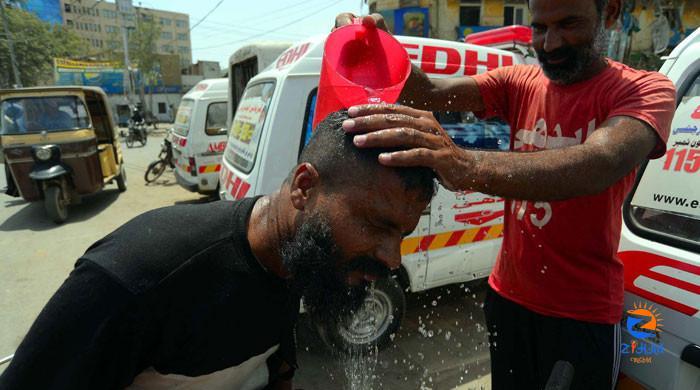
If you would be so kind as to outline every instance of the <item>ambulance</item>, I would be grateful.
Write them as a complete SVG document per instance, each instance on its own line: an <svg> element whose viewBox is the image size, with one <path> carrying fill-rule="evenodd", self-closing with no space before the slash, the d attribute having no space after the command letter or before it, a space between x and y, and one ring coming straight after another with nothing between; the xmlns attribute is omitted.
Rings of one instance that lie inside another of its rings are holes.
<svg viewBox="0 0 700 390"><path fill-rule="evenodd" d="M619 255L624 264L625 276L625 306L621 325L622 333L620 357L622 375L617 390L643 389L700 390L700 29L696 31L673 50L660 70L674 82L677 90L677 106L668 141L666 155L660 159L649 161L640 169L635 186L624 205L624 216Z"/></svg>
<svg viewBox="0 0 700 390"><path fill-rule="evenodd" d="M440 187L430 205L424 212L415 231L402 242L402 267L390 278L377 282L363 309L350 321L332 326L319 325L319 331L326 342L337 346L386 344L399 325L405 310L405 291L417 292L444 285L481 279L489 275L502 241L504 202L501 198L474 192L451 192ZM269 193L277 189L297 163L301 150L311 135L325 35L298 43L281 54L273 65L249 81L230 123L229 139L225 148L219 180L221 198L231 200ZM397 36L412 61L431 77L449 77L475 74L499 67L525 63L525 58L517 53L464 43L422 38ZM508 150L510 128L502 122L479 122L469 113L439 113L439 120L457 143L465 147Z"/></svg>
<svg viewBox="0 0 700 390"><path fill-rule="evenodd" d="M227 139L227 128L226 123L228 107L228 78L202 80L184 95L180 103L173 126L168 137L172 145L176 181L182 187L190 191L210 195L218 195L218 173L221 167L220 163Z"/></svg>

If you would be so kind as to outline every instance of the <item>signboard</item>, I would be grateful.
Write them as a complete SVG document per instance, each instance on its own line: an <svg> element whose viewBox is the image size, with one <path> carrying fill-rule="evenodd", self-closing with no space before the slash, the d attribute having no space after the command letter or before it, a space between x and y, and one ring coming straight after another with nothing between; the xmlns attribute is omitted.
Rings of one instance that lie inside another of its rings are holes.
<svg viewBox="0 0 700 390"><path fill-rule="evenodd" d="M395 10L394 22L395 34L399 35L421 37L429 37L429 8L413 7L408 7Z"/></svg>
<svg viewBox="0 0 700 390"><path fill-rule="evenodd" d="M675 213L700 218L700 95L681 102L676 112L667 144L667 154L663 157L649 162L633 198L631 204L637 206Z"/></svg>
<svg viewBox="0 0 700 390"><path fill-rule="evenodd" d="M61 4L60 0L27 0L24 5L20 4L23 9L36 15L40 19L48 23L60 25L63 23L63 19L61 11Z"/></svg>
<svg viewBox="0 0 700 390"><path fill-rule="evenodd" d="M117 63L109 62L85 61L78 61L62 58L54 58L54 73L56 85L73 85L94 86L101 87L108 94L120 94L124 92L124 69L119 67Z"/></svg>

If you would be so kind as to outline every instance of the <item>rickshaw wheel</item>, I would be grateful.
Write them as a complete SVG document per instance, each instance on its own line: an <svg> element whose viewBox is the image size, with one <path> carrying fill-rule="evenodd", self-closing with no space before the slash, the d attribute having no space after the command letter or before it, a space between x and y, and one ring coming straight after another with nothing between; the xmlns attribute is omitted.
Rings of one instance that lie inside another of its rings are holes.
<svg viewBox="0 0 700 390"><path fill-rule="evenodd" d="M116 177L116 181L119 192L122 192L126 191L127 187L127 178L124 166L122 161L122 163L120 167L120 174Z"/></svg>
<svg viewBox="0 0 700 390"><path fill-rule="evenodd" d="M61 188L57 186L53 185L47 187L45 190L44 205L47 214L52 221L59 224L65 221L68 215L67 203L63 198Z"/></svg>
<svg viewBox="0 0 700 390"><path fill-rule="evenodd" d="M134 143L134 138L132 134L131 133L127 135L126 140L126 144L128 148L129 148L133 147Z"/></svg>
<svg viewBox="0 0 700 390"><path fill-rule="evenodd" d="M143 135L142 133L140 141L143 147L144 146L145 146L147 142L147 135L144 129Z"/></svg>

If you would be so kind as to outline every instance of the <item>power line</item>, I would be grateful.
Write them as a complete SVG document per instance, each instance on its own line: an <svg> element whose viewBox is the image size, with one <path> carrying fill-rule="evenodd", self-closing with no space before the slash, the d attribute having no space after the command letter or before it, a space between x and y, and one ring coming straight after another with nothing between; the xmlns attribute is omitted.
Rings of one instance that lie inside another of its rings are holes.
<svg viewBox="0 0 700 390"><path fill-rule="evenodd" d="M261 20L266 19L272 15L282 12L287 12L291 9L303 5L310 3L318 0L305 0L294 4L267 12L264 14L245 19L244 21L249 24L257 24ZM229 27L232 23L236 23L235 19L234 21L224 22L213 21L209 21L208 23L217 24Z"/></svg>
<svg viewBox="0 0 700 390"><path fill-rule="evenodd" d="M287 27L291 25L299 22L311 16L318 14L322 11L326 9L330 8L338 4L344 0L337 0L327 6L320 8L315 12L294 20L285 24L263 32L249 36L245 38L227 42L226 43L198 48L194 48L191 50L203 50L207 49L220 47L242 42L255 38L268 34L273 33L277 30Z"/></svg>
<svg viewBox="0 0 700 390"><path fill-rule="evenodd" d="M223 3L224 0L220 0L205 16L192 26L191 26L189 30L190 32L196 27L200 24Z"/></svg>

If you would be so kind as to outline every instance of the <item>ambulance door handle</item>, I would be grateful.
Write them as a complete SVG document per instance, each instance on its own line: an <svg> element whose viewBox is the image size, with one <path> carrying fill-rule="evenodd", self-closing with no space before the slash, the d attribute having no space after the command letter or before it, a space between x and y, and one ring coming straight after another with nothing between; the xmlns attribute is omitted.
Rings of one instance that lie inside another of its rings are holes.
<svg viewBox="0 0 700 390"><path fill-rule="evenodd" d="M697 368L700 368L700 346L693 344L688 344L683 350L681 354L681 360L694 366Z"/></svg>

